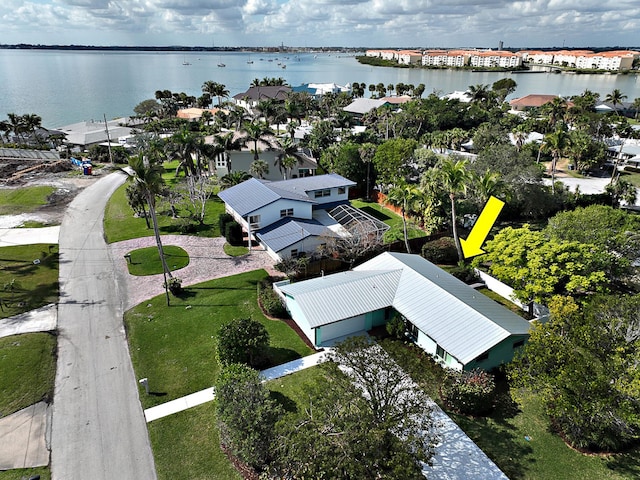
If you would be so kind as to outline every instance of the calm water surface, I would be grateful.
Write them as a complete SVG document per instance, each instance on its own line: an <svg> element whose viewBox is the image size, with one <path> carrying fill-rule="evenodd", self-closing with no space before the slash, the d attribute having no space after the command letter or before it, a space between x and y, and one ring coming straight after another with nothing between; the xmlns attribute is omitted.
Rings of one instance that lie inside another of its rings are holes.
<svg viewBox="0 0 640 480"><path fill-rule="evenodd" d="M336 83L340 85L355 82L394 84L400 83L426 84L426 92L447 93L456 90L465 90L469 85L490 84L509 75L519 84L513 98L532 93L570 95L581 94L586 88L599 93L603 96L618 88L631 100L640 96L640 75L593 75L476 73L465 71L384 68L361 65L353 57L323 54L300 54L212 53L206 52L182 53L43 51L0 50L0 118L4 119L7 113L34 113L41 116L45 127L54 128L79 121L132 115L134 107L143 100L154 97L156 90L168 90L200 96L203 82L211 80L224 84L232 96L245 91L254 78L282 77L292 86L308 83ZM226 67L218 67L217 63L224 63ZM286 64L285 70L277 62Z"/></svg>

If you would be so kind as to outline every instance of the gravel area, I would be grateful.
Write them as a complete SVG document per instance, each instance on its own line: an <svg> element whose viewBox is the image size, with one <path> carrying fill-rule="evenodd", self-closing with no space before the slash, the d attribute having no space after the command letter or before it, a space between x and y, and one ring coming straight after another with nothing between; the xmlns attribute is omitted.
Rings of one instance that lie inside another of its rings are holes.
<svg viewBox="0 0 640 480"><path fill-rule="evenodd" d="M263 250L252 250L249 254L239 257L230 257L224 253L223 248L226 241L223 237L211 238L177 235L162 235L162 241L165 246L172 245L181 247L189 254L190 260L189 265L181 269L173 271L173 276L182 279L182 285L186 287L204 281L259 269L264 269L271 275L281 275L273 268L274 260ZM154 296L164 293L162 274L146 276L132 276L128 272L124 255L130 251L156 245L155 238L151 236L124 241L108 245L119 282L121 283L125 310L129 309Z"/></svg>

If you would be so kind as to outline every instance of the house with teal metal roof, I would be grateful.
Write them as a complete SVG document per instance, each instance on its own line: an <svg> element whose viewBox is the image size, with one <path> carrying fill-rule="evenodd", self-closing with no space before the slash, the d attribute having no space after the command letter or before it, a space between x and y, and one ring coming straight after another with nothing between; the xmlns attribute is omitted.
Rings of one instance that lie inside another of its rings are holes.
<svg viewBox="0 0 640 480"><path fill-rule="evenodd" d="M294 320L308 339L318 348L330 345L341 338L361 333L385 324L396 315L400 315L405 324L407 335L418 345L446 366L459 370L483 369L488 370L510 362L516 350L525 343L529 335L529 322L418 255L386 252L351 270L295 283L280 282L273 286L283 299Z"/></svg>

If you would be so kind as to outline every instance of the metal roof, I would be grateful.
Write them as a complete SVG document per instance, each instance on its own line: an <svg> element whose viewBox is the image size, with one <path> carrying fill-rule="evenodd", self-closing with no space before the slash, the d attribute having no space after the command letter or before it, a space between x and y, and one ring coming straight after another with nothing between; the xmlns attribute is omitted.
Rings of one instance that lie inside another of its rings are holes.
<svg viewBox="0 0 640 480"><path fill-rule="evenodd" d="M279 287L284 294L293 297L304 313L312 329L390 306L402 273L400 269L394 271L351 271L338 273Z"/></svg>
<svg viewBox="0 0 640 480"><path fill-rule="evenodd" d="M278 252L300 241L312 236L334 237L338 235L325 226L314 220L296 219L292 217L286 217L260 230L256 234L260 241L267 245L273 252Z"/></svg>
<svg viewBox="0 0 640 480"><path fill-rule="evenodd" d="M390 306L394 308L463 364L468 363L511 335L528 334L530 323L418 255L386 252L350 271L326 276L281 287L282 291L295 299L313 328Z"/></svg>
<svg viewBox="0 0 640 480"><path fill-rule="evenodd" d="M403 274L394 298L393 307L462 363L466 364L511 335L516 334L528 334L530 325L527 321L418 255L386 252L359 266L354 270L374 270L402 268Z"/></svg>
<svg viewBox="0 0 640 480"><path fill-rule="evenodd" d="M364 114L374 109L376 109L388 103L388 102L382 99L360 98L356 98L353 102L343 108L344 112L359 114Z"/></svg>
<svg viewBox="0 0 640 480"><path fill-rule="evenodd" d="M25 149L9 148L0 148L0 159L15 160L47 160L56 161L61 159L59 153L45 150Z"/></svg>
<svg viewBox="0 0 640 480"><path fill-rule="evenodd" d="M278 182L269 182L252 178L251 179L219 192L217 196L236 212L243 217L261 208L282 198L307 202L308 203L316 203L303 192L297 193L293 193L287 190L283 190L277 187Z"/></svg>
<svg viewBox="0 0 640 480"><path fill-rule="evenodd" d="M272 182L253 178L222 191L218 195L226 204L243 217L281 198L316 204L317 202L308 196L306 192L328 188L353 186L357 184L337 174L328 174L326 175L312 176Z"/></svg>

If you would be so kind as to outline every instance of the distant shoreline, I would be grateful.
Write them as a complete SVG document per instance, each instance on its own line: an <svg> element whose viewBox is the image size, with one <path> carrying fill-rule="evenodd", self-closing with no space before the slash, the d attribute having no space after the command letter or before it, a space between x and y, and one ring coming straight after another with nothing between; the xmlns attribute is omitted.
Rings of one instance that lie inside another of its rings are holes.
<svg viewBox="0 0 640 480"><path fill-rule="evenodd" d="M0 44L0 49L11 50L56 50L79 51L119 51L142 52L262 52L266 53L293 52L362 52L366 48L344 47L288 47L284 46L280 47L225 47L183 46L106 46L84 45L49 45L15 44L11 45L5 44Z"/></svg>

